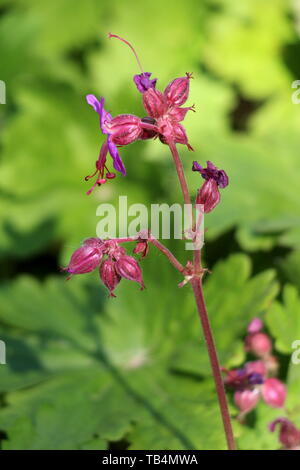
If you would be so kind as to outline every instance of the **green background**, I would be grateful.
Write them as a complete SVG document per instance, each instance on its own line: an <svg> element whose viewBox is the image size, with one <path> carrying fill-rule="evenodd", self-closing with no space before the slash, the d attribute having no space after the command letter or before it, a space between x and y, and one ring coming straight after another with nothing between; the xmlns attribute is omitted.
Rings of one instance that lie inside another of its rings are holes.
<svg viewBox="0 0 300 470"><path fill-rule="evenodd" d="M283 0L181 0L173 1L44 0L0 0L0 79L6 83L6 105L0 104L0 339L6 342L6 365L0 365L0 440L2 449L221 449L225 446L215 393L200 327L189 287L176 288L181 279L162 255L152 250L142 264L147 289L143 292L126 280L117 289L117 299L108 300L96 273L75 277L67 283L59 270L85 237L95 236L96 210L101 201L116 204L119 195L127 195L129 203L174 203L182 200L168 148L158 141L138 142L121 150L129 176L119 177L87 197L84 176L91 173L103 137L99 132L97 116L84 100L87 93L105 96L107 106L113 115L124 113L146 114L131 78L138 70L130 49L106 36L109 31L127 38L136 46L145 69L152 72L162 90L173 78L194 72L188 105L195 103L196 113L190 113L184 122L194 154L181 147L181 153L193 195L200 184L199 175L191 173L191 160L211 160L229 174L230 185L222 191L222 202L206 219L205 263L212 272L205 281L205 293L222 365L229 367L241 365L245 359L242 342L249 319L261 315L273 339L280 362L280 378L288 384L287 414L300 427L300 366L290 366L291 343L300 337L300 215L299 182L300 106L292 103L293 81L300 78L300 2ZM260 403L243 427L234 422L239 449L278 449L277 436L266 431L268 422L284 413ZM168 244L183 263L186 256L182 242Z"/></svg>

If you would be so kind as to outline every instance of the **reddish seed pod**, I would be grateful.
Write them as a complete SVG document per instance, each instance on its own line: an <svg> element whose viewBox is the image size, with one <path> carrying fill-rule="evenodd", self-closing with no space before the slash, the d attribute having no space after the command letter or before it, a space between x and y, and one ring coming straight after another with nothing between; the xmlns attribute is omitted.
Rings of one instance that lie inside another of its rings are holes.
<svg viewBox="0 0 300 470"><path fill-rule="evenodd" d="M279 408L283 407L285 402L286 396L286 388L284 384L279 380L275 378L268 378L262 386L262 396L265 402L270 406L274 408Z"/></svg>
<svg viewBox="0 0 300 470"><path fill-rule="evenodd" d="M186 77L177 78L170 82L164 91L164 95L170 107L171 106L181 106L187 100L189 93L189 83L191 76L190 74L187 74Z"/></svg>
<svg viewBox="0 0 300 470"><path fill-rule="evenodd" d="M101 263L99 271L100 278L109 291L109 295L112 297L116 297L113 291L119 283L121 279L121 278L117 272L115 266L115 262L109 259L106 259Z"/></svg>
<svg viewBox="0 0 300 470"><path fill-rule="evenodd" d="M101 260L103 255L100 249L96 247L88 245L89 244L85 244L77 249L72 255L68 266L64 269L71 274L84 274L93 271L99 264Z"/></svg>
<svg viewBox="0 0 300 470"><path fill-rule="evenodd" d="M257 332L257 333L250 334L246 336L245 341L245 347L246 351L251 352L259 357L264 357L270 354L270 353L272 349L272 343L268 335L264 334L266 333Z"/></svg>
<svg viewBox="0 0 300 470"><path fill-rule="evenodd" d="M85 239L83 243L84 246L88 246L96 248L102 251L104 247L104 243L102 239L94 237L90 237L92 238Z"/></svg>
<svg viewBox="0 0 300 470"><path fill-rule="evenodd" d="M167 108L164 96L161 92L153 88L149 88L144 94L143 92L143 102L145 109L146 110L150 117L157 118L161 116L165 113Z"/></svg>
<svg viewBox="0 0 300 470"><path fill-rule="evenodd" d="M246 389L246 390L239 391L239 390L234 393L234 401L236 406L238 407L242 414L245 414L251 411L257 404L259 400L260 396L259 390L257 389L250 390Z"/></svg>
<svg viewBox="0 0 300 470"><path fill-rule="evenodd" d="M212 211L220 201L220 194L217 183L214 179L210 178L204 183L198 192L196 200L196 205L203 205L203 209L206 214Z"/></svg>
<svg viewBox="0 0 300 470"><path fill-rule="evenodd" d="M136 116L128 114L122 114L124 115L119 115L112 119L106 126L109 133L111 137L112 142L117 145L127 145L139 139L142 133L141 122L140 118Z"/></svg>
<svg viewBox="0 0 300 470"><path fill-rule="evenodd" d="M144 288L144 285L142 277L142 272L140 267L138 263L133 257L126 255L122 256L117 260L116 265L116 269L119 275L124 278L133 281L137 282L142 286L140 287Z"/></svg>

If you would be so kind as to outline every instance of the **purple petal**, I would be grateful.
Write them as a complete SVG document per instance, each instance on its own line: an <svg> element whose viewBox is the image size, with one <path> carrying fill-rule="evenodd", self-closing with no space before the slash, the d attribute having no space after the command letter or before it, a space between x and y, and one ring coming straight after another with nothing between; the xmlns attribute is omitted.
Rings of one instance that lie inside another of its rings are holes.
<svg viewBox="0 0 300 470"><path fill-rule="evenodd" d="M113 165L115 169L123 174L124 177L126 174L126 170L122 160L120 156L116 145L112 142L111 141L109 136L107 141L109 152L113 160Z"/></svg>
<svg viewBox="0 0 300 470"><path fill-rule="evenodd" d="M158 79L154 79L150 80L151 73L147 72L137 75L135 75L133 79L138 89L142 94L150 88L155 88L157 80Z"/></svg>

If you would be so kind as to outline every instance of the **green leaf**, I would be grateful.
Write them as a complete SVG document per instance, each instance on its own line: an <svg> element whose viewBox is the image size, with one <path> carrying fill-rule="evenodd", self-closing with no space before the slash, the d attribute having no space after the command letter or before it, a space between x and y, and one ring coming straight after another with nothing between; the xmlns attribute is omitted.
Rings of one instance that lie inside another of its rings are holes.
<svg viewBox="0 0 300 470"><path fill-rule="evenodd" d="M280 54L282 45L293 37L288 18L289 6L284 0L276 0L272 2L256 0L246 0L241 3L233 0L217 0L216 4L220 6L219 10L212 16L208 26L208 31L204 57L207 65L216 73L220 75L230 82L236 83L245 95L250 97L261 98L271 95L279 89L284 89L286 84L290 82L290 77L282 62Z"/></svg>
<svg viewBox="0 0 300 470"><path fill-rule="evenodd" d="M273 450L280 449L281 445L279 442L277 432L270 432L268 428L269 424L274 420L280 416L281 411L277 409L271 408L261 401L254 410L254 422L251 428L244 426L241 428L241 434L238 439L238 448L241 450Z"/></svg>
<svg viewBox="0 0 300 470"><path fill-rule="evenodd" d="M270 306L278 291L278 285L274 278L274 272L270 270L259 274L250 279L251 269L251 264L248 256L237 254L221 262L215 267L211 276L205 283L204 288L206 303L220 358L221 364L228 367L240 364L244 357L244 352L241 338L246 335L246 326L253 317L264 315ZM194 316L187 325L185 335L182 339L174 358L174 367L194 373L205 375L210 374L210 369L208 364L203 341L199 342L199 320ZM201 355L197 354L197 347L203 351ZM225 325L230 324L230 329Z"/></svg>

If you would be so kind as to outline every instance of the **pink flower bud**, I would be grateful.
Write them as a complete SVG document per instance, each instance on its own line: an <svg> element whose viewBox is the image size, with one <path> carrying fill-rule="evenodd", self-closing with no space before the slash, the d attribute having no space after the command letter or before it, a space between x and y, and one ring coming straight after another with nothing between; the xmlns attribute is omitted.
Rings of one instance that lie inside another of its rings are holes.
<svg viewBox="0 0 300 470"><path fill-rule="evenodd" d="M254 318L249 324L247 328L248 333L256 333L262 330L263 326L263 323L261 319L259 318Z"/></svg>
<svg viewBox="0 0 300 470"><path fill-rule="evenodd" d="M158 118L164 114L167 108L166 102L163 94L159 91L153 88L149 88L146 92L143 93L143 102L145 109L149 115L150 116L154 118Z"/></svg>
<svg viewBox="0 0 300 470"><path fill-rule="evenodd" d="M258 361L253 361L246 363L244 367L245 367L247 373L249 374L256 373L254 374L259 374L263 377L265 377L267 373L267 369L265 363L261 360L256 360Z"/></svg>
<svg viewBox="0 0 300 470"><path fill-rule="evenodd" d="M107 131L109 132L111 140L114 144L119 145L127 145L139 139L143 132L141 125L141 121L139 117L133 115L127 114L119 115L106 124Z"/></svg>
<svg viewBox="0 0 300 470"><path fill-rule="evenodd" d="M210 178L204 183L198 192L196 200L196 205L203 205L205 214L212 211L220 201L220 194L217 183L214 179Z"/></svg>
<svg viewBox="0 0 300 470"><path fill-rule="evenodd" d="M286 387L282 382L275 378L268 378L262 386L262 396L265 402L270 406L275 408L279 408L283 407L285 402L286 396Z"/></svg>
<svg viewBox="0 0 300 470"><path fill-rule="evenodd" d="M90 272L94 270L99 264L101 260L103 255L101 251L97 248L85 244L77 249L72 255L68 266L64 269L71 274L82 274Z"/></svg>
<svg viewBox="0 0 300 470"><path fill-rule="evenodd" d="M149 251L149 245L147 241L145 240L144 240L137 242L137 243L133 251L133 253L138 254L140 254L142 259L143 258L146 257Z"/></svg>
<svg viewBox="0 0 300 470"><path fill-rule="evenodd" d="M100 278L104 284L109 290L110 296L112 297L116 297L113 291L119 283L121 279L120 275L117 272L115 266L115 262L109 259L105 259L101 264L99 272Z"/></svg>
<svg viewBox="0 0 300 470"><path fill-rule="evenodd" d="M234 393L234 400L235 404L243 414L245 414L249 412L253 409L254 409L257 404L259 400L260 396L259 390L257 389L250 390L246 389L246 390L239 391L239 390Z"/></svg>
<svg viewBox="0 0 300 470"><path fill-rule="evenodd" d="M133 281L137 282L142 286L140 287L144 288L144 285L142 277L142 272L140 267L138 263L133 257L126 255L125 256L121 256L116 262L116 269L119 275L124 278Z"/></svg>
<svg viewBox="0 0 300 470"><path fill-rule="evenodd" d="M170 82L164 91L164 95L170 107L171 106L181 106L187 100L189 93L189 82L192 75L187 73L185 77L177 78Z"/></svg>
<svg viewBox="0 0 300 470"><path fill-rule="evenodd" d="M271 432L274 432L278 423L280 427L279 440L283 445L285 449L296 450L300 449L300 430L295 427L293 423L286 418L279 418L270 423L269 428Z"/></svg>
<svg viewBox="0 0 300 470"><path fill-rule="evenodd" d="M271 352L272 348L272 344L270 338L264 333L259 332L251 334L250 334L246 336L245 341L245 347L246 351L251 352L256 355L260 357L263 357L267 355Z"/></svg>

